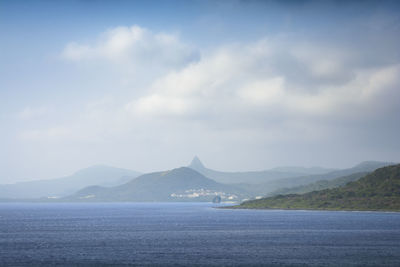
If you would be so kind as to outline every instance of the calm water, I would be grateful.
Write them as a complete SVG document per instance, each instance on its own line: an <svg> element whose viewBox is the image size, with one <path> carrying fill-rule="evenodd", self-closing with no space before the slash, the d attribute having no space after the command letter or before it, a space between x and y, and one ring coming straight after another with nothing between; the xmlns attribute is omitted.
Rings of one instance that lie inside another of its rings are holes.
<svg viewBox="0 0 400 267"><path fill-rule="evenodd" d="M119 203L121 204L0 204L0 266L41 265L161 265L330 265L338 266L349 265L369 266L384 265L400 266L400 213L356 212L234 210L214 209L212 204L159 204Z"/></svg>

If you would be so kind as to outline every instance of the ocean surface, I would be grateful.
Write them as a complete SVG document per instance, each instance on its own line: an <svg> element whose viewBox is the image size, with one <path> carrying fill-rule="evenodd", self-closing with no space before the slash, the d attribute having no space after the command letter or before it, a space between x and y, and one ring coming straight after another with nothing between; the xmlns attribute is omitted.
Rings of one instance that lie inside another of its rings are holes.
<svg viewBox="0 0 400 267"><path fill-rule="evenodd" d="M216 204L202 203L125 203L103 204L9 204L0 204L0 266L69 266L136 265L140 266L153 265L165 266L170 265L192 266L215 265L229 266L244 265L313 266L400 266L400 213L367 212L307 211L266 210L241 210L215 209Z"/></svg>

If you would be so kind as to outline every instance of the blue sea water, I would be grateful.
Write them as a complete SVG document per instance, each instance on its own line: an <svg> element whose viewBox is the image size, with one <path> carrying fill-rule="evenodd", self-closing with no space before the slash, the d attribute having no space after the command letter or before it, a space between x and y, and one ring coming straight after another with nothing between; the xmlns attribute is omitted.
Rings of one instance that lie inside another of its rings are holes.
<svg viewBox="0 0 400 267"><path fill-rule="evenodd" d="M192 266L215 265L231 266L240 265L261 265L296 266L300 265L329 266L400 266L400 213L365 212L305 211L270 210L234 210L213 208L216 204L200 203L124 203L102 204L15 204L0 204L0 266L67 266L136 265L140 266L153 265L165 266L170 265Z"/></svg>

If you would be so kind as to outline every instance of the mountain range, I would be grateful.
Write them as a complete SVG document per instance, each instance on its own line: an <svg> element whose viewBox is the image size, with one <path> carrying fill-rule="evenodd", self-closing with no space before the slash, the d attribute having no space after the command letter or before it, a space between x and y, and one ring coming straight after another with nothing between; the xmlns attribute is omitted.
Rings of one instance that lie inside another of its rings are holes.
<svg viewBox="0 0 400 267"><path fill-rule="evenodd" d="M385 166L393 165L394 163L387 162L365 161L350 168L338 170L331 171L327 173L320 174L306 175L301 176L284 178L280 179L272 179L266 182L258 184L241 184L240 186L247 191L257 195L270 196L276 191L285 188L289 188L296 187L313 183L323 180L328 181L341 177L351 175L357 173L368 173Z"/></svg>
<svg viewBox="0 0 400 267"><path fill-rule="evenodd" d="M348 173L352 173L351 180L362 177L357 171L363 170L364 174L379 167L388 165L388 163L376 162L365 162L348 169L331 171L320 174L313 174L304 176L283 178L272 178L273 171L232 173L216 171L204 167L199 158L195 157L189 166L173 169L168 171L156 172L142 175L122 185L107 188L99 186L92 186L85 188L70 196L60 199L60 201L98 202L121 201L196 201L211 201L215 196L220 196L222 201L234 201L238 202L264 194L274 186L278 187L282 184L308 184L314 180L327 179L329 185L346 181L351 178L345 177L334 182L329 181ZM233 181L246 181L246 174L254 177L261 176L262 173L267 173L266 182L262 184L229 183L222 183L211 178L197 170L205 171L209 174L223 174L224 178L234 177ZM307 168L297 168L297 171L302 170L302 173L307 172Z"/></svg>
<svg viewBox="0 0 400 267"><path fill-rule="evenodd" d="M48 197L61 197L69 195L87 186L93 185L108 186L114 186L126 183L128 181L140 175L140 173L138 172L126 169L112 167L104 165L96 165L78 171L71 175L59 178L44 180L39 180L0 185L0 198L5 199L9 198L14 199L30 199Z"/></svg>
<svg viewBox="0 0 400 267"><path fill-rule="evenodd" d="M196 155L188 167L193 169L214 180L221 183L234 184L238 183L255 184L260 184L269 181L302 176L307 175L316 175L323 174L336 170L332 169L317 167L306 168L302 167L280 167L268 170L258 171L236 172L227 172L219 171L211 169L205 167Z"/></svg>
<svg viewBox="0 0 400 267"><path fill-rule="evenodd" d="M272 197L249 201L248 200L235 208L257 208L264 209L268 208L281 209L314 209L347 210L377 210L400 211L400 164L380 168L356 181L350 182L343 186L335 188L311 192L304 194L298 194L280 195Z"/></svg>
<svg viewBox="0 0 400 267"><path fill-rule="evenodd" d="M336 170L315 167L311 168L293 167L283 167L262 171L238 172L225 172L213 170L205 167L196 156L189 166L160 172L155 172L142 175L135 171L100 165L90 167L79 171L69 176L50 180L43 180L4 185L0 185L0 199L19 200L23 199L30 200L36 199L42 201L54 199L56 201L211 201L213 197L218 195L222 201L231 201L240 202L247 199L265 196L279 192L275 190L291 192L302 189L292 187L303 186L303 190L327 188L338 186L361 177L360 173L368 173L380 167L390 165L390 163L382 162L364 162L348 169Z"/></svg>

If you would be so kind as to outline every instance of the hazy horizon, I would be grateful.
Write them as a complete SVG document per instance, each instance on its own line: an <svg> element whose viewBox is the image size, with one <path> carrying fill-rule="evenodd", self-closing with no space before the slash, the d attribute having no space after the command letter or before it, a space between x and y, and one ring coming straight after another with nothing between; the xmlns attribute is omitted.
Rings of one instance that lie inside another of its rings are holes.
<svg viewBox="0 0 400 267"><path fill-rule="evenodd" d="M196 154L208 168L226 171L263 170L281 166L347 168L366 160L399 162L400 156L400 18L400 2L392 1L237 1L0 1L0 30L2 34L0 45L0 184L36 179L58 178L93 165L102 164L144 172L159 171L188 165Z"/></svg>

